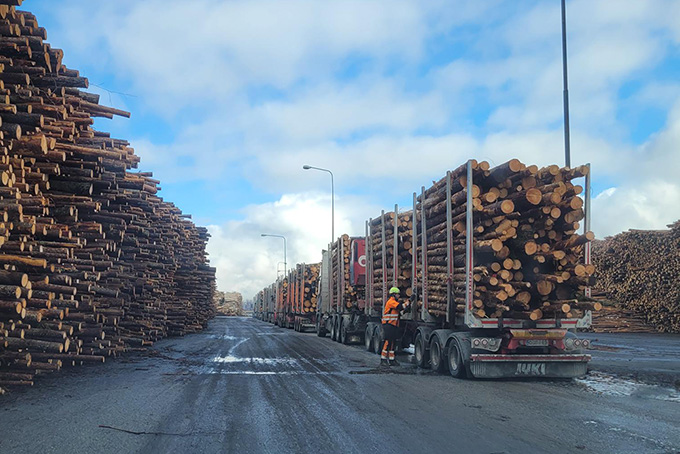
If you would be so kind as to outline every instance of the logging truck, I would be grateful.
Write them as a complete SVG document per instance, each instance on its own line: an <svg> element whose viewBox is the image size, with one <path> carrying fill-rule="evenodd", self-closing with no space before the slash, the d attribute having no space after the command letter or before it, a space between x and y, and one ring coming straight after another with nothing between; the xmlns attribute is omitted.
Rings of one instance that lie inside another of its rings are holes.
<svg viewBox="0 0 680 454"><path fill-rule="evenodd" d="M459 377L490 378L535 376L550 377L573 377L585 375L590 356L584 353L590 341L577 338L576 331L591 326L593 310L601 310L601 304L591 299L595 268L591 263L590 200L590 165L570 168L526 166L515 158L492 169L487 162L468 161L413 197L413 208L400 212L398 207L366 222L364 238L343 235L322 252L316 314L288 311L285 301L300 301L294 289L287 288L294 278L292 274L263 290L260 318L282 326L307 327L315 323L317 335L345 344L363 343L367 350L379 353L383 339L381 318L389 287L400 287L401 297L414 302L401 319L402 337L397 349L413 345L416 365ZM585 181L583 186L571 182L582 177Z"/></svg>
<svg viewBox="0 0 680 454"><path fill-rule="evenodd" d="M413 193L413 210L400 213L398 208L366 222L365 238L339 239L328 252L324 252L317 334L344 343L363 342L367 350L379 353L383 340L381 318L388 288L399 287L403 298L410 298L415 302L401 320L401 348L414 344L415 364L459 377L491 378L536 376L549 377L577 377L586 373L590 355L584 354L590 341L577 338L575 330L589 327L592 321L591 310L601 308L589 300L594 269L590 262L590 241L594 238L589 230L590 182L589 165L571 169L526 167L515 159L493 169L471 160L419 194ZM583 188L572 184L571 179L585 177L585 207L579 194ZM581 219L584 223L584 235L576 234ZM344 293L348 288L354 291L348 299ZM359 284L363 292L355 292Z"/></svg>
<svg viewBox="0 0 680 454"><path fill-rule="evenodd" d="M265 322L274 323L276 316L276 298L279 281L276 282L267 287L266 287L257 294L253 316Z"/></svg>
<svg viewBox="0 0 680 454"><path fill-rule="evenodd" d="M316 331L318 336L323 337L328 333L332 340L345 344L361 342L369 319L365 309L366 267L365 238L344 235L329 246L328 250L322 252L321 275L319 282L320 288L319 292L320 298L316 320Z"/></svg>
<svg viewBox="0 0 680 454"><path fill-rule="evenodd" d="M316 326L316 311L319 274L320 264L308 264L302 263L295 266L280 283L281 291L277 293L278 298L277 307L281 308L277 312L276 324L285 328L291 328L299 332L303 332L307 330L314 330Z"/></svg>

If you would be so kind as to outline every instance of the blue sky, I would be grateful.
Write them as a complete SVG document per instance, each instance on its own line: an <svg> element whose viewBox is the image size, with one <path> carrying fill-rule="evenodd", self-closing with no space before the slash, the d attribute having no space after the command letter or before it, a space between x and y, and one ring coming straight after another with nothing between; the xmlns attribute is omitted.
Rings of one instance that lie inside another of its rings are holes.
<svg viewBox="0 0 680 454"><path fill-rule="evenodd" d="M242 291L247 297L275 278L275 263L281 260L281 245L258 236L263 231L288 235L289 262L314 261L330 236L329 183L327 174L302 171L303 163L333 169L336 179L336 233L363 234L363 220L395 205L409 206L412 193L469 158L486 159L497 165L513 157L541 165L563 161L560 17L559 1L349 0L320 2L311 0L196 0L189 6L181 0L94 2L83 0L26 0L24 8L35 13L53 46L65 49L65 63L89 78L102 103L132 111L132 119L98 120L97 127L129 140L142 157L142 170L152 170L162 182L162 194L212 230L210 249L221 289ZM599 237L631 228L660 228L680 217L680 186L677 180L680 139L680 2L667 0L568 0L569 48L573 163L593 163L593 229Z"/></svg>

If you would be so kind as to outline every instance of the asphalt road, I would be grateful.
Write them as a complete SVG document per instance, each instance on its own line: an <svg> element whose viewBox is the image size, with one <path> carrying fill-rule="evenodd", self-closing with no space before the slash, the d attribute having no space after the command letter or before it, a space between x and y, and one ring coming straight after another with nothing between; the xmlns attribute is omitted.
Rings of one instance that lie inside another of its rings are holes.
<svg viewBox="0 0 680 454"><path fill-rule="evenodd" d="M344 346L316 336L285 330L250 318L215 318L207 332L157 343L153 351L100 365L71 370L41 380L36 387L0 398L0 453L373 453L607 453L680 453L680 395L673 389L634 382L596 371L586 380L477 381L457 380L404 366L396 373L380 373L376 367L379 358L356 347Z"/></svg>
<svg viewBox="0 0 680 454"><path fill-rule="evenodd" d="M607 333L580 333L579 336L590 339L593 347L589 352L592 356L591 367L595 370L650 383L656 383L675 387L680 390L680 335L675 334Z"/></svg>

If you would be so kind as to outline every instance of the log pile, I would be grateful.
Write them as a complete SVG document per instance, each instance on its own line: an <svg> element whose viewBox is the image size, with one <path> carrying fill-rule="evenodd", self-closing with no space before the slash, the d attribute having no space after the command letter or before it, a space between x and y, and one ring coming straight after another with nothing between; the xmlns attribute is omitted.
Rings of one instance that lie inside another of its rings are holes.
<svg viewBox="0 0 680 454"><path fill-rule="evenodd" d="M677 279L680 274L680 221L668 226L669 230L632 230L595 242L593 246L593 258L598 270L598 283L595 290L620 306L624 312L630 312L643 318L646 323L659 332L680 332L680 286ZM636 327L627 327L624 318L620 326L614 325L610 328L624 331L633 331Z"/></svg>
<svg viewBox="0 0 680 454"><path fill-rule="evenodd" d="M385 272L386 291L395 284L394 273L394 234L395 222L397 229L397 272L396 285L400 290L402 296L410 297L412 293L411 279L412 273L413 229L413 212L411 210L397 214L393 212L386 213L380 217L371 221L369 225L370 231L367 247L371 247L372 275L367 278L373 280L372 290L373 294L373 309L378 313L382 313L382 303L387 300L388 295L383 295L383 268ZM385 256L383 263L383 243ZM383 240L383 229L384 231L384 243Z"/></svg>
<svg viewBox="0 0 680 454"><path fill-rule="evenodd" d="M649 333L658 331L652 325L648 324L644 315L629 309L619 303L611 301L599 295L594 295L593 298L601 303L603 307L600 311L594 312L590 331L598 333Z"/></svg>
<svg viewBox="0 0 680 454"><path fill-rule="evenodd" d="M80 90L88 87L88 80L62 64L63 52L46 44L46 30L38 26L35 16L15 9L21 0L0 0L0 181L0 386L32 384L35 375L58 370L61 366L103 361L133 348L144 347L164 337L200 331L214 314L215 270L208 265L204 248L209 237L207 230L196 226L177 207L158 196L159 182L150 173L130 171L140 162L129 143L92 128L96 117L130 116L127 112L99 105L99 96Z"/></svg>
<svg viewBox="0 0 680 454"><path fill-rule="evenodd" d="M243 299L241 293L235 292L226 292L216 291L214 295L214 299L216 307L216 315L233 316L244 316L243 303Z"/></svg>
<svg viewBox="0 0 680 454"><path fill-rule="evenodd" d="M288 298L288 277L278 279L278 286L276 286L276 290L277 294L276 299L276 309L275 309L277 313L282 313L286 312L286 306Z"/></svg>
<svg viewBox="0 0 680 454"><path fill-rule="evenodd" d="M351 249L352 239L347 234L343 234L340 238L332 244L331 255L331 281L333 284L331 290L332 295L331 300L331 308L343 307L349 309L358 305L358 300L363 300L365 296L365 286L361 285L352 285L350 278L350 271ZM342 280L338 277L342 275Z"/></svg>
<svg viewBox="0 0 680 454"><path fill-rule="evenodd" d="M293 309L294 314L300 315L307 314L311 314L316 313L318 296L320 271L321 263L315 264L298 264L296 267L297 275L295 280L296 284L295 295Z"/></svg>
<svg viewBox="0 0 680 454"><path fill-rule="evenodd" d="M583 302L584 289L594 284L594 265L584 265L582 257L584 245L595 238L591 232L579 234L580 222L584 217L583 200L579 195L584 189L571 181L588 173L588 167L567 168L527 166L515 159L493 168L484 162L472 161L473 172L472 199L474 239L474 314L481 318L509 318L535 320L546 318L582 318L585 309L600 309L600 302ZM447 305L447 204L451 205L453 262L452 289L452 310L461 314L465 309L465 250L467 195L466 164L449 173L452 196L447 200L447 176L440 180L418 197L417 213L424 212L426 231L422 231L422 220L418 217L418 257L422 252L422 234L426 235L428 312L435 317L446 315Z"/></svg>

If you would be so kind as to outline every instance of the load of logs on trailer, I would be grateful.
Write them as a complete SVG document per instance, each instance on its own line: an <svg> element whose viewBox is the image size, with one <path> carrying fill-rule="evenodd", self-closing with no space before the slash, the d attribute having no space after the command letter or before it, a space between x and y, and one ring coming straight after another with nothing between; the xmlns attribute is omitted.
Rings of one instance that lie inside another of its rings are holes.
<svg viewBox="0 0 680 454"><path fill-rule="evenodd" d="M290 272L288 280L291 284L290 295L290 311L296 315L301 315L309 313L315 313L317 309L318 287L320 268L320 263L315 264L297 264L295 268Z"/></svg>
<svg viewBox="0 0 680 454"><path fill-rule="evenodd" d="M399 256L397 262L397 283L402 295L409 297L412 295L411 277L412 273L412 237L413 233L412 210L397 215L393 212L384 214L385 234L383 238L381 225L383 216L370 221L370 239L369 243L372 248L371 257L373 261L373 276L369 276L368 279L373 279L374 284L372 288L374 289L373 301L374 309L378 312L382 311L383 301L387 300L388 295L383 295L382 283L383 279L382 275L383 271L382 260L383 254L385 254L386 276L385 282L394 281L394 266L393 248L387 246L394 243L394 233L396 224Z"/></svg>
<svg viewBox="0 0 680 454"><path fill-rule="evenodd" d="M351 274L350 271L351 242L350 237L345 233L331 245L331 270L332 282L338 283L338 288L331 289L336 297L331 299L334 308L338 300L348 309L353 307L358 299L364 299L364 288L359 288L351 284L350 279ZM342 275L344 282L341 284L338 276Z"/></svg>
<svg viewBox="0 0 680 454"><path fill-rule="evenodd" d="M584 214L581 186L570 182L589 173L589 167L563 168L553 165L539 169L536 165L527 166L515 158L492 169L486 161L472 161L474 176L472 186L474 249L474 314L481 318L507 318L537 320L544 318L582 318L585 310L600 310L602 305L586 298L585 289L594 285L595 266L583 264L584 246L595 238L592 232L578 233ZM451 204L451 222L453 238L453 295L457 312L465 312L465 251L467 192L466 163L450 173L452 197L447 201L446 176L416 197L417 243L416 257L422 257L422 245L426 244L427 269L428 311L433 316L445 316L447 301L447 203ZM404 254L399 258L398 281L400 286L410 286L411 260L407 252L412 246L409 241L412 215L411 211L397 215L397 230ZM385 239L372 237L374 280L380 280L382 241L391 241L393 233ZM391 276L392 257L388 253L386 267ZM388 224L394 225L395 213L387 213ZM375 300L381 303L385 295L375 294ZM427 242L422 241L424 224ZM415 279L422 280L420 268Z"/></svg>
<svg viewBox="0 0 680 454"><path fill-rule="evenodd" d="M616 331L644 331L646 325L654 330L664 332L680 332L680 286L677 279L680 274L680 220L668 226L669 230L631 230L593 243L593 259L597 266L598 282L593 295L602 297L621 309L600 322L596 317L594 329ZM627 316L621 316L629 312L633 312Z"/></svg>
<svg viewBox="0 0 680 454"><path fill-rule="evenodd" d="M45 43L46 33L32 14L14 9L22 0L0 0L0 353L0 386L31 385L36 375L57 370L63 366L104 361L108 357L149 345L160 338L200 331L214 314L215 270L207 264L205 246L209 236L206 229L197 227L178 208L157 196L159 182L149 173L128 171L140 161L128 143L93 129L94 117L130 116L127 112L98 105L99 96L79 90L88 87L88 80L62 64L63 52Z"/></svg>

